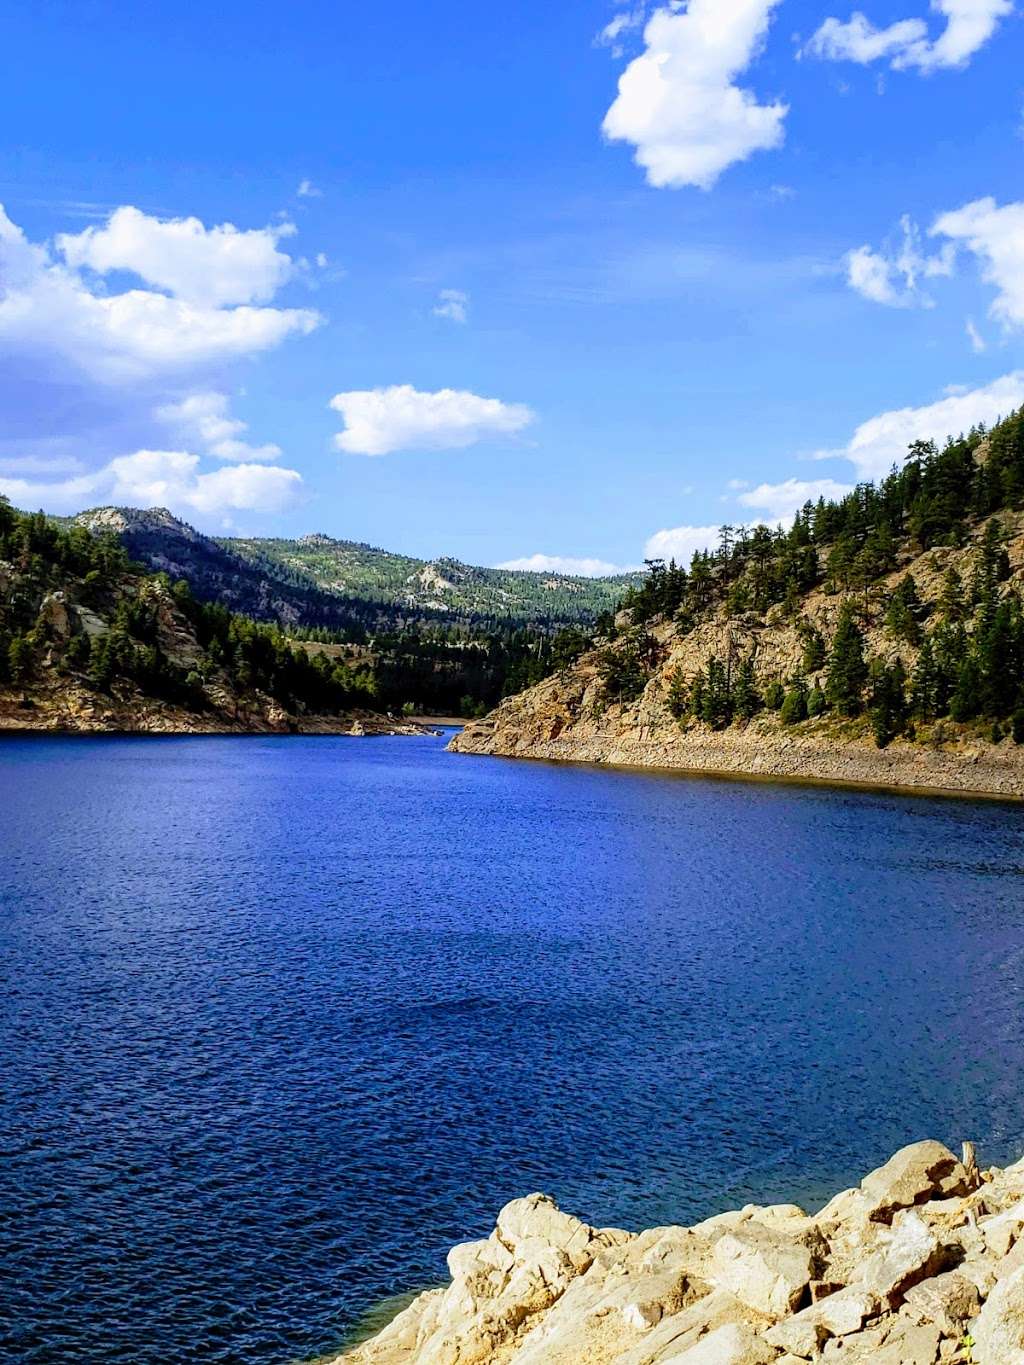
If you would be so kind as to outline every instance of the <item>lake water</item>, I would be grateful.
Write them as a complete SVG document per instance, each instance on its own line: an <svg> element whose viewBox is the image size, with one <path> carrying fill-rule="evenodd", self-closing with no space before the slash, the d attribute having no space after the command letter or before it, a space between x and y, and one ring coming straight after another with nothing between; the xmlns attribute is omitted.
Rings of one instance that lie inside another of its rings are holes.
<svg viewBox="0 0 1024 1365"><path fill-rule="evenodd" d="M541 1188L588 1221L633 1227L692 1220L745 1200L812 1200L855 1180L909 1139L978 1140L983 1162L1024 1154L1024 807L564 767L445 755L441 739L64 739L0 740L0 1360L25 1365L179 1365L180 1361L280 1365L335 1348L367 1308L388 1295L442 1280L448 1245L486 1232L505 1200Z"/></svg>

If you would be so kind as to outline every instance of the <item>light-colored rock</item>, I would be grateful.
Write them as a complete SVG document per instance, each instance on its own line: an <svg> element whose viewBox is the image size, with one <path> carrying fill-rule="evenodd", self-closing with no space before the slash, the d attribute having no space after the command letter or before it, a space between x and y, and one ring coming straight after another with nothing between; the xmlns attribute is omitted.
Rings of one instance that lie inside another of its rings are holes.
<svg viewBox="0 0 1024 1365"><path fill-rule="evenodd" d="M760 1337L747 1328L736 1325L726 1325L711 1332L699 1342L681 1354L666 1360L664 1365L767 1365L775 1359L777 1353Z"/></svg>
<svg viewBox="0 0 1024 1365"><path fill-rule="evenodd" d="M1024 1365L1024 1266L1013 1274L1001 1280L992 1292L982 1310L972 1333L976 1343L975 1356L978 1365Z"/></svg>
<svg viewBox="0 0 1024 1365"><path fill-rule="evenodd" d="M918 1322L937 1324L945 1335L953 1335L978 1313L980 1301L977 1285L958 1271L952 1271L927 1280L907 1290L903 1312Z"/></svg>
<svg viewBox="0 0 1024 1365"><path fill-rule="evenodd" d="M731 1293L754 1309L771 1317L780 1318L796 1308L815 1275L815 1257L807 1246L759 1223L750 1222L726 1233L715 1243L710 1274L711 1282Z"/></svg>
<svg viewBox="0 0 1024 1365"><path fill-rule="evenodd" d="M907 1289L942 1270L946 1253L936 1237L916 1214L905 1214L897 1220L879 1248L866 1259L858 1278L860 1286L890 1306L897 1307Z"/></svg>
<svg viewBox="0 0 1024 1365"><path fill-rule="evenodd" d="M970 1186L966 1171L957 1157L940 1142L929 1140L906 1146L881 1167L871 1173L863 1180L860 1188L867 1202L866 1213L869 1218L876 1221L889 1222L896 1211L908 1208L937 1196L968 1193Z"/></svg>

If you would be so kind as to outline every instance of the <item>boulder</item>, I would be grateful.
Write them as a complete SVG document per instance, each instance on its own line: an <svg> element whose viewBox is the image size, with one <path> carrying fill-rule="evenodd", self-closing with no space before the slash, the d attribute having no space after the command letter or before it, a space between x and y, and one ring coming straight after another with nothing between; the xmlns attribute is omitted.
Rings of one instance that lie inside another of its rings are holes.
<svg viewBox="0 0 1024 1365"><path fill-rule="evenodd" d="M903 1148L884 1165L871 1173L862 1181L860 1189L866 1201L865 1213L874 1221L889 1222L896 1211L912 1207L932 1198L968 1193L971 1187L968 1173L958 1158L940 1142L927 1140Z"/></svg>
<svg viewBox="0 0 1024 1365"><path fill-rule="evenodd" d="M729 1324L714 1330L681 1354L665 1359L664 1365L768 1365L777 1358L775 1350L749 1328L735 1324Z"/></svg>
<svg viewBox="0 0 1024 1365"><path fill-rule="evenodd" d="M974 1355L978 1365L1024 1365L1024 1266L996 1285L979 1316L972 1333L976 1343Z"/></svg>
<svg viewBox="0 0 1024 1365"><path fill-rule="evenodd" d="M717 1287L727 1290L756 1311L777 1319L787 1315L796 1309L815 1274L815 1256L809 1248L797 1241L789 1239L758 1223L751 1222L726 1233L715 1243L709 1277Z"/></svg>
<svg viewBox="0 0 1024 1365"><path fill-rule="evenodd" d="M963 1274L953 1271L923 1281L906 1292L903 1312L916 1322L937 1324L945 1335L952 1336L958 1334L966 1323L975 1317L980 1307L980 1300L977 1286Z"/></svg>
<svg viewBox="0 0 1024 1365"><path fill-rule="evenodd" d="M858 1284L890 1307L897 1307L907 1290L921 1281L934 1275L944 1268L948 1254L935 1235L916 1214L904 1214L894 1224L882 1245L867 1257L858 1275Z"/></svg>

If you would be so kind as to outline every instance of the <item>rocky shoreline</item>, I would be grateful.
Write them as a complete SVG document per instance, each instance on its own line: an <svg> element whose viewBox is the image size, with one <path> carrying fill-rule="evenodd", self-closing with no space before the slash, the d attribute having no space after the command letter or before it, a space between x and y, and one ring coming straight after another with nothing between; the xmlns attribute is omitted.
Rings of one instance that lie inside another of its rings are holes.
<svg viewBox="0 0 1024 1365"><path fill-rule="evenodd" d="M515 705L521 698L512 698L486 719L469 723L449 744L451 752L607 765L628 768L655 768L710 775L812 781L830 784L910 789L925 792L974 795L1024 800L1024 750L1008 741L998 746L976 739L932 746L900 740L881 750L866 736L840 738L826 725L805 724L797 734L784 729L773 719L757 719L745 727L718 732L697 726L683 732L678 726L649 728L625 725L619 730L605 717L599 726L579 722L562 728L555 713L546 715L535 694L530 715Z"/></svg>
<svg viewBox="0 0 1024 1365"><path fill-rule="evenodd" d="M662 1227L637 1234L587 1226L540 1193L514 1201L502 1210L488 1239L455 1247L449 1254L450 1285L421 1294L376 1337L334 1358L334 1365L725 1365L799 1365L813 1361L860 1365L1024 1365L1024 1163L980 1171L970 1142L959 1157L935 1140L904 1148L854 1188L839 1193L813 1216L793 1205L750 1206L707 1219L693 1227Z"/></svg>
<svg viewBox="0 0 1024 1365"><path fill-rule="evenodd" d="M224 697L221 710L200 712L134 695L122 698L98 694L67 680L59 686L34 689L30 695L0 692L0 736L40 734L89 735L221 735L398 736L439 735L443 732L432 723L361 710L335 715L291 715L270 698L253 697L247 705Z"/></svg>

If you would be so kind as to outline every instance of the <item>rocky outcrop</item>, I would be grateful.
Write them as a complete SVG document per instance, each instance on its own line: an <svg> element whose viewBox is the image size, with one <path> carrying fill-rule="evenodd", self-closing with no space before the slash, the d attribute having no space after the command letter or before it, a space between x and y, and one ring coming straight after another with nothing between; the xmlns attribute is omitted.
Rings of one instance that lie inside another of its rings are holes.
<svg viewBox="0 0 1024 1365"><path fill-rule="evenodd" d="M722 607L690 631L663 619L648 626L659 657L639 698L627 704L607 702L600 674L602 648L586 653L575 665L508 699L483 720L470 722L449 747L455 752L763 777L1024 797L1024 746L990 742L991 727L956 726L946 719L921 729L914 740L900 739L879 750L865 721L843 721L832 714L785 727L775 713L763 712L748 723L715 730L691 720L681 722L669 711L669 688L677 674L690 681L712 656L723 662L752 659L758 685L787 680L803 671L802 621L811 624L828 643L835 633L843 597L818 588L807 594L796 617L775 606L763 617L749 611L731 615ZM898 569L877 585L864 609L866 654L913 669L918 650L904 641L895 641L884 625L885 606L904 574L912 573L922 602L935 611L947 569L954 568L967 580L977 551L970 547L937 547L915 558L905 553ZM1004 519L1012 577L1003 589L1024 591L1024 517L1014 513ZM823 669L807 675L808 685L824 682ZM621 613L616 623L629 630L629 613Z"/></svg>
<svg viewBox="0 0 1024 1365"><path fill-rule="evenodd" d="M853 1189L840 1193L814 1216L793 1205L744 1207L689 1227L663 1227L636 1234L616 1229L595 1229L560 1211L551 1199L538 1193L505 1206L489 1239L455 1247L448 1256L451 1284L422 1294L376 1337L336 1358L335 1365L632 1365L791 1365L817 1361L846 1365L1024 1365L1024 1163L979 1172L969 1143L961 1160L937 1141L909 1146Z"/></svg>

